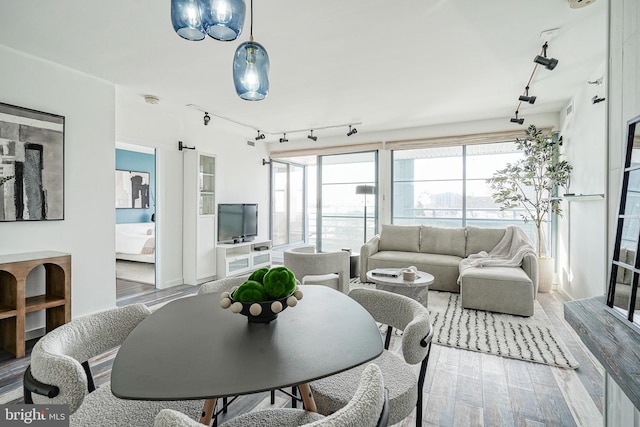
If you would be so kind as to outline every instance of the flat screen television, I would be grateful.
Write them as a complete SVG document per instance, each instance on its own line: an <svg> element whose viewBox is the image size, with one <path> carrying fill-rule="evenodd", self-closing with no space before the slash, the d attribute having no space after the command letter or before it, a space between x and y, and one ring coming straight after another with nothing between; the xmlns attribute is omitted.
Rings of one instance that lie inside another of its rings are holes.
<svg viewBox="0 0 640 427"><path fill-rule="evenodd" d="M258 235L258 205L246 203L244 204L218 204L218 243L235 243L251 241Z"/></svg>

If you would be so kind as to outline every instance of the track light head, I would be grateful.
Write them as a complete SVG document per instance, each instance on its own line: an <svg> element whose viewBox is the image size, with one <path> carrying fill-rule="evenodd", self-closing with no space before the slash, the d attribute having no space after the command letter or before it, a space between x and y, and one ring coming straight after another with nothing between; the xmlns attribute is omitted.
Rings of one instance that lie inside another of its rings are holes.
<svg viewBox="0 0 640 427"><path fill-rule="evenodd" d="M542 48L543 48L543 55L538 55L534 58L534 62L538 64L542 65L549 70L553 70L557 65L558 64L558 60L554 58L548 58L546 53L548 45L546 42L545 43Z"/></svg>
<svg viewBox="0 0 640 427"><path fill-rule="evenodd" d="M203 120L204 121L204 125L207 126L211 120L211 117L207 114L209 113L205 112Z"/></svg>
<svg viewBox="0 0 640 427"><path fill-rule="evenodd" d="M310 134L306 137L309 139L314 140L312 141L317 141L318 137L313 135L313 130L310 130Z"/></svg>
<svg viewBox="0 0 640 427"><path fill-rule="evenodd" d="M528 84L525 88L525 94L520 96L519 99L519 101L527 102L530 104L534 104L536 99L536 97L534 96L529 96L529 88Z"/></svg>
<svg viewBox="0 0 640 427"><path fill-rule="evenodd" d="M558 64L558 60L554 58L547 58L543 56L537 55L534 60L535 63L542 65L549 70L553 70L557 65Z"/></svg>
<svg viewBox="0 0 640 427"><path fill-rule="evenodd" d="M518 118L518 115L519 111L516 111L515 114L515 118L511 118L510 121L512 123L516 123L522 125L524 122L524 118Z"/></svg>
<svg viewBox="0 0 640 427"><path fill-rule="evenodd" d="M279 139L279 142L282 143L288 142L288 139L286 137L286 133L283 133L283 137Z"/></svg>
<svg viewBox="0 0 640 427"><path fill-rule="evenodd" d="M265 139L265 134L260 132L259 129L257 132L258 134L255 138L256 141L260 140Z"/></svg>
<svg viewBox="0 0 640 427"><path fill-rule="evenodd" d="M520 96L519 99L520 101L527 102L530 104L534 104L536 100L536 96Z"/></svg>
<svg viewBox="0 0 640 427"><path fill-rule="evenodd" d="M349 125L349 130L346 135L349 136L351 136L357 133L358 132L356 128Z"/></svg>

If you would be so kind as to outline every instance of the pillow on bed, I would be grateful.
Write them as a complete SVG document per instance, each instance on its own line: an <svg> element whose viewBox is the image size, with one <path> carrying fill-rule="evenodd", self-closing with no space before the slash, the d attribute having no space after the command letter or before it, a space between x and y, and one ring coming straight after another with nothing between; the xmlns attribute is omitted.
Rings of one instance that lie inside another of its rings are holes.
<svg viewBox="0 0 640 427"><path fill-rule="evenodd" d="M145 243L141 251L141 254L153 254L154 252L155 241L154 238L149 238Z"/></svg>

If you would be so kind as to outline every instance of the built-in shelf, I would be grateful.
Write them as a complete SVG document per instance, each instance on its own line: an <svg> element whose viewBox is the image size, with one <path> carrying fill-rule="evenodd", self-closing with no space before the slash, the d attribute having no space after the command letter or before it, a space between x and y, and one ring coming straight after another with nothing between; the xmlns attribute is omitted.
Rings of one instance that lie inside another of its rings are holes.
<svg viewBox="0 0 640 427"><path fill-rule="evenodd" d="M600 193L596 194L566 194L560 198L565 199L571 201L578 201L599 200L604 199L604 194Z"/></svg>
<svg viewBox="0 0 640 427"><path fill-rule="evenodd" d="M603 366L606 371L615 381L639 411L640 408L640 334L608 311L603 296L568 302L564 304L564 316L567 321L575 330L585 345Z"/></svg>

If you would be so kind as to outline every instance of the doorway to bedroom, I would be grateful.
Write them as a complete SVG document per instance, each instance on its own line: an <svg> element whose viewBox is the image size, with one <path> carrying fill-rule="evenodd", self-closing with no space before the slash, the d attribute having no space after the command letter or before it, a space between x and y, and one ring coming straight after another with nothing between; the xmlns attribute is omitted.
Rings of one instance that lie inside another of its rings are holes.
<svg viewBox="0 0 640 427"><path fill-rule="evenodd" d="M116 142L115 165L115 199L116 221L115 229L116 267L116 296L118 300L141 294L155 289L156 277L156 249L155 199L156 167L155 149L147 147Z"/></svg>

